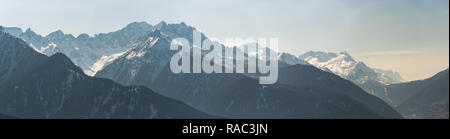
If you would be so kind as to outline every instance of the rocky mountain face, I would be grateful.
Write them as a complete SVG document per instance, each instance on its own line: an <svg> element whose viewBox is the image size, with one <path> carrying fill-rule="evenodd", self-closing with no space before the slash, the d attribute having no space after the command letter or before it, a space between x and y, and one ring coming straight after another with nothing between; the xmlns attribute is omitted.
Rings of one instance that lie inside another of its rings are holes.
<svg viewBox="0 0 450 139"><path fill-rule="evenodd" d="M0 84L6 83L8 81L19 77L26 73L31 69L40 64L47 58L45 55L37 53L24 42L20 39L13 36L7 33L6 32L3 27L0 26L0 47L0 62Z"/></svg>
<svg viewBox="0 0 450 139"><path fill-rule="evenodd" d="M143 37L141 37L133 47L118 58L111 64L107 66L104 70L99 71L96 75L96 77L107 78L112 79L122 84L127 85L137 84L141 85L150 84L169 61L171 56L170 48L171 39L169 39L167 35L163 34L158 30L155 29Z"/></svg>
<svg viewBox="0 0 450 139"><path fill-rule="evenodd" d="M149 86L170 60L171 56L176 52L169 50L173 38L184 38L188 40L192 48L193 44L193 33L196 29L183 23L175 24L168 24L163 21L155 26L154 29L138 39L131 47L131 48L122 55L116 59L109 65L95 75L97 77L111 79L125 85L145 85ZM202 41L208 38L204 34L200 33Z"/></svg>

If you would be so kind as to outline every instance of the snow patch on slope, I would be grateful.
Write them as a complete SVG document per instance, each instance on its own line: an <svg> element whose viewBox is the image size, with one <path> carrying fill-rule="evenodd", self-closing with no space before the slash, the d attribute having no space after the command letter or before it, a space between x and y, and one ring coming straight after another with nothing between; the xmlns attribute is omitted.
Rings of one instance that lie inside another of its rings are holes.
<svg viewBox="0 0 450 139"><path fill-rule="evenodd" d="M97 72L101 70L106 66L113 62L116 59L127 52L128 51L123 51L125 52L122 52L110 55L111 56L102 56L98 61L93 64L93 66L92 66L90 71L86 71L84 72L90 76L94 76L96 73Z"/></svg>

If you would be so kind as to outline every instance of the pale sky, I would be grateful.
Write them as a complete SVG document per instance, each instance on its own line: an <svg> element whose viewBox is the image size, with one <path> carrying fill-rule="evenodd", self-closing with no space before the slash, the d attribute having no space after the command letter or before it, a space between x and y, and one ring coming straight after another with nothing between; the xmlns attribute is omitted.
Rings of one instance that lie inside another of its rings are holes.
<svg viewBox="0 0 450 139"><path fill-rule="evenodd" d="M221 39L232 37L278 37L280 50L298 55L311 50L332 52L347 51L357 59L372 67L384 69L392 69L399 72L406 80L413 80L427 78L444 69L448 68L449 64L449 0L276 0L161 0L157 1L143 0L79 0L73 1L51 0L0 0L0 26L15 26L25 29L29 27L39 34L45 35L59 29L66 33L77 35L83 33L94 34L115 31L134 21L145 21L154 25L163 20L169 23L175 23L184 22L195 27L210 37Z"/></svg>

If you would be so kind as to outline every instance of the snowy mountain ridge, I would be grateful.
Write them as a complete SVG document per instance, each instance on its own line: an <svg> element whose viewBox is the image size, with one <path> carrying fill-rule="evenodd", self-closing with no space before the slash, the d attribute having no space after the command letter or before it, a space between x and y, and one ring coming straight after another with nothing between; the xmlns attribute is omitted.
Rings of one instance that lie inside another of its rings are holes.
<svg viewBox="0 0 450 139"><path fill-rule="evenodd" d="M23 39L27 44L40 53L50 56L58 52L66 54L74 63L82 68L85 73L92 76L99 70L101 70L109 62L104 62L106 57L110 59L106 61L111 61L111 58L117 58L117 54L122 53L129 49L135 40L154 28L153 26L144 22L134 22L129 24L125 27L115 32L97 34L92 37L86 34L81 34L76 37L70 34L65 34L60 29L45 36L39 35L37 34L29 28L24 33L21 28L13 27L4 28L6 31L12 35Z"/></svg>
<svg viewBox="0 0 450 139"><path fill-rule="evenodd" d="M144 83L149 83L153 81L162 69L169 61L172 53L168 47L170 46L171 40L168 36L161 32L157 29L155 29L140 38L131 46L131 48L118 57L109 65L94 75L97 77L110 78L122 84L129 85L136 84L141 85ZM151 77L149 78L143 78L145 77Z"/></svg>
<svg viewBox="0 0 450 139"><path fill-rule="evenodd" d="M389 84L403 82L403 78L401 78L400 74L391 70L384 70L374 69L369 67L362 62L361 61L357 61L350 56L347 52L333 53L328 53L319 51L317 52L311 51L306 53L299 56L299 58L321 69L330 71L337 75L349 80L353 81L358 84L364 84L368 80L374 80L378 81L383 84Z"/></svg>

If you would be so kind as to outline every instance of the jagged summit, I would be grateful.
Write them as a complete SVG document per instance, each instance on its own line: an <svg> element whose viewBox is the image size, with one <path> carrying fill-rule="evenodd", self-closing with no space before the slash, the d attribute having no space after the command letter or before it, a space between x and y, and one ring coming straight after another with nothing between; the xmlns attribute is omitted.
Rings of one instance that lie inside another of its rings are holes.
<svg viewBox="0 0 450 139"><path fill-rule="evenodd" d="M125 27L122 29L120 30L122 31L135 32L140 30L143 31L147 31L153 29L153 26L144 21L140 22L133 22L129 24Z"/></svg>
<svg viewBox="0 0 450 139"><path fill-rule="evenodd" d="M159 28L169 25L164 21L162 21L156 25L155 28Z"/></svg>
<svg viewBox="0 0 450 139"><path fill-rule="evenodd" d="M157 37L164 38L168 38L168 36L160 31L161 30L155 29L153 29L153 30L146 34L147 39L149 37Z"/></svg>
<svg viewBox="0 0 450 139"><path fill-rule="evenodd" d="M144 21L139 21L141 22L133 22L127 25L125 28L136 28L137 27L151 25L149 24L148 23Z"/></svg>
<svg viewBox="0 0 450 139"><path fill-rule="evenodd" d="M27 46L27 45L23 40L12 35L7 32L4 28L0 26L0 44L2 44L2 47L10 49L14 49L13 50L17 48L22 49L31 49L31 48Z"/></svg>
<svg viewBox="0 0 450 139"><path fill-rule="evenodd" d="M307 61L308 61L307 58L312 57L317 58L317 61L320 62L324 62L329 60L334 57L335 57L339 56L335 53L331 53L319 51L309 51L299 56L299 58L303 59Z"/></svg>
<svg viewBox="0 0 450 139"><path fill-rule="evenodd" d="M169 61L171 56L174 51L170 51L169 47L171 43L171 39L180 37L188 39L192 44L192 36L195 29L184 24L168 24L163 21L154 27L155 28L147 33L136 41L134 43L131 49L126 52L109 65L94 75L97 77L109 78L119 82L125 85L139 84L143 84L144 81L147 85L155 79L159 73ZM203 40L207 37L202 37Z"/></svg>
<svg viewBox="0 0 450 139"><path fill-rule="evenodd" d="M168 36L157 29L153 29L153 30L149 32L145 35L141 37L136 41L136 45L133 46L132 49L129 50L134 51L145 51L142 49L149 48L150 48L158 44L161 40L164 41L165 44L170 43L170 39L171 40ZM165 48L167 47L162 47Z"/></svg>
<svg viewBox="0 0 450 139"><path fill-rule="evenodd" d="M81 34L75 38L72 34L65 34L61 29L44 36L34 33L29 27L25 32L21 32L20 29L8 29L6 31L17 37L22 39L32 48L40 53L50 56L58 52L65 53L74 63L82 68L86 74L90 75L94 74L105 65L104 60L111 61L113 58L131 48L133 43L140 37L141 37L153 29L152 26L144 22L137 22L129 24L125 27L114 32L102 33L91 36L87 34Z"/></svg>
<svg viewBox="0 0 450 139"><path fill-rule="evenodd" d="M190 26L183 22L179 23L172 24L168 24L163 21L154 27L157 29L158 29L165 34L171 38L178 38L180 37L188 39L190 43L192 43L193 33L196 28ZM201 33L202 39L203 40L207 38L203 33Z"/></svg>
<svg viewBox="0 0 450 139"><path fill-rule="evenodd" d="M25 32L23 33L26 34L37 34L32 30L30 29L32 28L27 28Z"/></svg>
<svg viewBox="0 0 450 139"><path fill-rule="evenodd" d="M83 33L79 35L75 38L82 40L86 40L90 38L90 36L88 35L89 34Z"/></svg>
<svg viewBox="0 0 450 139"><path fill-rule="evenodd" d="M58 31L55 31L47 35L46 37L60 37L66 35L60 30L56 30Z"/></svg>

